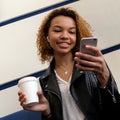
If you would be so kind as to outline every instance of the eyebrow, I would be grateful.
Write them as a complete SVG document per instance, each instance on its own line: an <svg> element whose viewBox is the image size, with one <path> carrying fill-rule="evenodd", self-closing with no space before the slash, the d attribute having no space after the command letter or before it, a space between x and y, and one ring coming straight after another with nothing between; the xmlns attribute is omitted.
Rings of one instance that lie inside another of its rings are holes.
<svg viewBox="0 0 120 120"><path fill-rule="evenodd" d="M58 25L54 25L53 27L56 28L62 28L62 27ZM76 27L70 27L70 29L76 29Z"/></svg>

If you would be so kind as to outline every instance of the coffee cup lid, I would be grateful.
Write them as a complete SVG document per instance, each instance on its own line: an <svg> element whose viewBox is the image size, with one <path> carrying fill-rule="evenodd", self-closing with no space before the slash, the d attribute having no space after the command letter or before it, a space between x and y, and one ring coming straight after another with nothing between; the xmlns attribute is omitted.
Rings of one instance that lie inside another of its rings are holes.
<svg viewBox="0 0 120 120"><path fill-rule="evenodd" d="M37 80L37 78L33 76L27 76L29 77L24 77L19 80L18 82L18 86L23 83L27 81L33 81Z"/></svg>

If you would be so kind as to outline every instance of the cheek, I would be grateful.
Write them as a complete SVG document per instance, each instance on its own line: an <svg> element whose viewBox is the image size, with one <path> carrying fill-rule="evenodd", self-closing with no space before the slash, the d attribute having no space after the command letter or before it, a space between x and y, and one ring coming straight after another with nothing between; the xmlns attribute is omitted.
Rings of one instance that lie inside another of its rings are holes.
<svg viewBox="0 0 120 120"><path fill-rule="evenodd" d="M53 38L51 38L49 42L50 45L53 49L56 43L56 40Z"/></svg>
<svg viewBox="0 0 120 120"><path fill-rule="evenodd" d="M74 43L74 46L73 49L76 45L76 40Z"/></svg>
<svg viewBox="0 0 120 120"><path fill-rule="evenodd" d="M57 40L59 36L53 33L51 33L50 35L49 33L49 38L51 42L55 42Z"/></svg>
<svg viewBox="0 0 120 120"><path fill-rule="evenodd" d="M72 41L73 47L74 48L75 48L77 40L76 42L76 38Z"/></svg>
<svg viewBox="0 0 120 120"><path fill-rule="evenodd" d="M76 43L76 37L73 37L72 41L73 39L72 43L74 44L75 47Z"/></svg>

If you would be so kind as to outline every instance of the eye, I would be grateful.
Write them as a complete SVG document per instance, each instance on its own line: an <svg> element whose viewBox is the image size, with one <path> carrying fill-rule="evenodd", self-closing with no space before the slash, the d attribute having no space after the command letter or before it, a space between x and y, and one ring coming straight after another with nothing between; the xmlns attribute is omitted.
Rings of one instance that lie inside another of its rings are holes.
<svg viewBox="0 0 120 120"><path fill-rule="evenodd" d="M76 31L69 31L70 34L76 34Z"/></svg>
<svg viewBox="0 0 120 120"><path fill-rule="evenodd" d="M52 31L58 33L56 32L61 32L62 30L60 26L53 26L52 29Z"/></svg>
<svg viewBox="0 0 120 120"><path fill-rule="evenodd" d="M61 32L61 30L59 29L55 29L52 31L57 32Z"/></svg>

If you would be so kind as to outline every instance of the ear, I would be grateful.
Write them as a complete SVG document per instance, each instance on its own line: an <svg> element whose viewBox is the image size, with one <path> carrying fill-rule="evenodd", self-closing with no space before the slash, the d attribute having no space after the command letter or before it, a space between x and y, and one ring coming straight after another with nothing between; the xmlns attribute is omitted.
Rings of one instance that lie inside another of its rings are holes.
<svg viewBox="0 0 120 120"><path fill-rule="evenodd" d="M47 41L50 42L48 35L47 37Z"/></svg>

